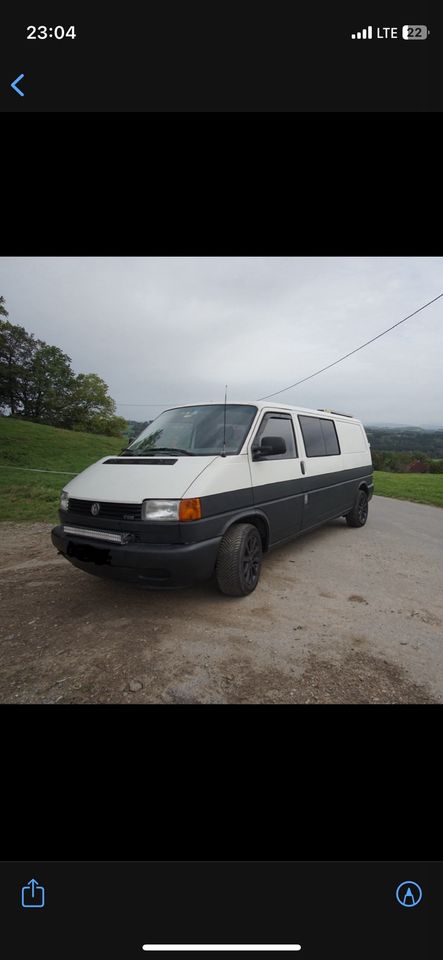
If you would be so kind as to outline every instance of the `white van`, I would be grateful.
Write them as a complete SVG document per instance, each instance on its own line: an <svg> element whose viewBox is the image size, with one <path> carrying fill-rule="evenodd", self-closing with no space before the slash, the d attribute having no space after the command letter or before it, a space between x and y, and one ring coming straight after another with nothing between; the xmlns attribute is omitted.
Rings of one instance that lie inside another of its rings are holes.
<svg viewBox="0 0 443 960"><path fill-rule="evenodd" d="M263 554L288 540L331 519L343 516L351 528L365 525L373 487L370 448L361 422L345 414L265 402L182 405L163 411L120 455L105 457L70 481L61 494L60 524L52 530L52 540L57 549L81 570L101 576L131 580L149 587L178 586L215 576L220 591L235 597L251 593L258 583Z"/></svg>

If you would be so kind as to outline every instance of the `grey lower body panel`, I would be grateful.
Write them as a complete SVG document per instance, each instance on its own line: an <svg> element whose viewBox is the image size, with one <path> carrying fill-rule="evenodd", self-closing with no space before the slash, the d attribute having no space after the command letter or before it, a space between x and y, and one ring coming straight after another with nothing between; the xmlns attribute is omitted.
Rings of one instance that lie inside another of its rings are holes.
<svg viewBox="0 0 443 960"><path fill-rule="evenodd" d="M63 526L57 526L52 530L51 537L54 545L76 568L100 577L134 582L147 587L168 587L185 586L194 582L209 579L213 574L220 541L220 537L194 544L162 544L140 543L125 545L107 543L94 538L92 529L90 537L64 532Z"/></svg>
<svg viewBox="0 0 443 960"><path fill-rule="evenodd" d="M270 545L309 529L329 520L347 513L352 509L359 489L363 485L368 490L369 499L373 494L372 467L365 466L311 477L305 476L297 479L255 487L253 492L255 505L267 516L270 529Z"/></svg>
<svg viewBox="0 0 443 960"><path fill-rule="evenodd" d="M202 498L202 520L185 523L162 523L122 520L100 520L70 511L60 515L61 524L52 530L52 540L55 546L73 565L86 572L99 576L131 581L148 586L158 587L179 586L210 578L214 572L220 542L226 530L235 522L261 521L263 530L267 525L269 533L267 546L271 548L335 517L344 515L352 509L359 488L364 485L370 499L373 493L372 466L368 466L311 477L305 476L289 480L231 491ZM138 542L127 544L116 544L100 541L97 537L99 527L110 532L131 533ZM90 536L64 532L64 525L85 527L85 523L90 529Z"/></svg>
<svg viewBox="0 0 443 960"><path fill-rule="evenodd" d="M343 515L352 509L359 488L362 484L367 488L370 499L373 491L372 465L368 464L361 467L347 469L314 476L300 476L293 479L258 485L247 490L235 491L205 497L202 502L204 521L212 533L221 531L229 518L241 519L257 511L266 518L269 528L269 544L272 545L337 516Z"/></svg>

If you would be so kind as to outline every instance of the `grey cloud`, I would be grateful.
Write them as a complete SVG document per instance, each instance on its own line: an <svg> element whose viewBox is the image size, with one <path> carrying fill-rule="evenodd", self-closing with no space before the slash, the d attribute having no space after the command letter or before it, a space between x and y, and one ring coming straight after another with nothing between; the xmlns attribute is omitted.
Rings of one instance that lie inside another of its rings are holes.
<svg viewBox="0 0 443 960"><path fill-rule="evenodd" d="M394 323L443 290L443 259L437 258L8 258L0 262L0 292L5 296L11 319L71 355L75 371L96 372L107 382L121 414L137 419L150 418L161 408L135 405L151 401L163 403L222 398L226 381L231 398L252 399L271 393L317 370ZM380 421L443 424L441 360L443 349L442 300L350 359L301 386L278 397L282 402L350 410L367 422Z"/></svg>

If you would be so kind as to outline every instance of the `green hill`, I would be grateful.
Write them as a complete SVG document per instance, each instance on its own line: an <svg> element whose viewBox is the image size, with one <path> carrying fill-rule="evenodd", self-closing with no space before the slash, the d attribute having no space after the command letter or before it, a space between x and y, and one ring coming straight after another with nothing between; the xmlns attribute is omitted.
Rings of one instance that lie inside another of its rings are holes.
<svg viewBox="0 0 443 960"><path fill-rule="evenodd" d="M121 439L60 429L0 416L0 521L41 521L57 523L59 495L65 483L92 463L109 454L119 453L125 443ZM384 496L390 496L443 506L443 476L377 473L375 475L375 493ZM37 472L45 470L56 472L51 473Z"/></svg>
<svg viewBox="0 0 443 960"><path fill-rule="evenodd" d="M109 454L118 453L124 445L123 439L60 429L0 416L0 520L30 520L56 522L59 494L65 483L92 463ZM57 471L53 473L33 472L39 470Z"/></svg>
<svg viewBox="0 0 443 960"><path fill-rule="evenodd" d="M411 454L415 451L421 451L431 458L443 458L443 430L439 429L434 430L419 428L377 428L369 426L365 428L372 451L384 451L407 452Z"/></svg>

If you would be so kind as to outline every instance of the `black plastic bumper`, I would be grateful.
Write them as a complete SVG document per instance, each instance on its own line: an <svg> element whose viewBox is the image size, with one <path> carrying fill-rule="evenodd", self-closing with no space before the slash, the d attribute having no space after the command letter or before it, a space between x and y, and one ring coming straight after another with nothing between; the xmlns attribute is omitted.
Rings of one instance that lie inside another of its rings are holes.
<svg viewBox="0 0 443 960"><path fill-rule="evenodd" d="M85 572L101 577L135 582L141 585L156 588L183 586L199 581L209 579L214 573L216 558L221 537L192 544L164 544L136 543L125 545L109 543L88 537L65 533L62 524L52 529L51 536L54 546L75 566Z"/></svg>

